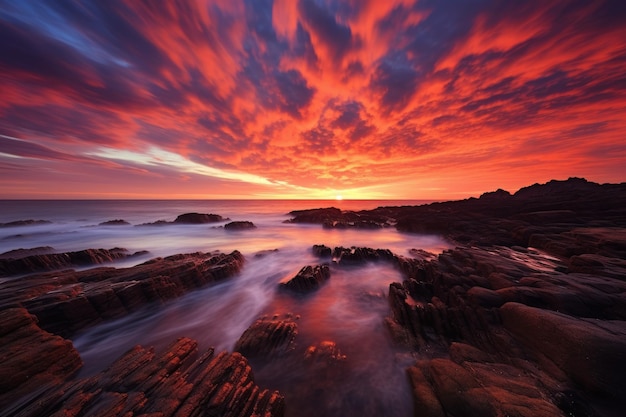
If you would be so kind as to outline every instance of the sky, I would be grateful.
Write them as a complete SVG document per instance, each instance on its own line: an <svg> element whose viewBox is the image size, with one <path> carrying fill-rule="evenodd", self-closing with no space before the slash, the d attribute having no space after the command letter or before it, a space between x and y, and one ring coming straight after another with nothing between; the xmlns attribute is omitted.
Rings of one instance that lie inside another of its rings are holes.
<svg viewBox="0 0 626 417"><path fill-rule="evenodd" d="M508 0L184 0L177 1L101 0L0 0L0 198L77 198L336 199L459 199L502 188L513 192L526 185L575 176L602 183L626 182L626 3L622 0Z"/></svg>

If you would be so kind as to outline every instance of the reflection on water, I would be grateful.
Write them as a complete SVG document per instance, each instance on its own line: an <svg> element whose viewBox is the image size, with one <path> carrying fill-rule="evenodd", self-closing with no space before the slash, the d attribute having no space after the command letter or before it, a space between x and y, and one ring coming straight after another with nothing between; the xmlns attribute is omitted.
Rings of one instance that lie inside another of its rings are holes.
<svg viewBox="0 0 626 417"><path fill-rule="evenodd" d="M284 224L288 210L316 207L289 205L295 202L278 202L253 205L231 202L215 209L206 202L170 202L159 207L149 202L69 202L55 205L29 205L20 216L19 208L11 206L12 214L3 213L0 222L28 218L52 220L52 224L0 229L0 253L11 249L51 246L60 251L100 248L125 247L131 251L148 250L151 257L198 251L241 251L247 258L242 272L228 281L198 290L160 306L148 306L126 317L93 327L75 337L74 343L85 363L82 375L92 374L108 366L113 360L136 344L162 349L176 338L186 336L198 340L201 350L213 346L218 350L230 350L246 328L262 315L297 315L299 331L296 348L291 356L275 361L253 360L255 377L261 386L279 390L287 397L287 416L339 415L408 416L412 411L409 389L404 370L408 364L402 362L391 344L382 320L390 312L386 299L389 283L403 278L387 263L353 267L331 266L331 279L317 291L304 297L276 291L278 281L296 274L303 265L320 263L311 253L312 244L324 244L328 246L358 246L389 249L400 255L409 255L409 249L416 248L438 253L449 246L440 237L397 233L393 228L377 230L325 230L319 225ZM171 221L179 214L189 211L213 212L235 220L253 220L257 229L230 233L221 227L225 222L208 225L124 226L95 226L102 221L121 219L137 224L163 219ZM306 348L327 341L334 342L346 359L340 366L312 367L302 360ZM129 266L147 260L142 258L119 262L116 266ZM256 252L274 250L261 257L255 257Z"/></svg>

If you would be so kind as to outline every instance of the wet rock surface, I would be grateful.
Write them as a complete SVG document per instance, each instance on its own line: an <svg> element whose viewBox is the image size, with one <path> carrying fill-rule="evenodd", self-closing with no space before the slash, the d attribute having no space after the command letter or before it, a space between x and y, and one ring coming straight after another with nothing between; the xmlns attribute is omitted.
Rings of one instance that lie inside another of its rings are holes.
<svg viewBox="0 0 626 417"><path fill-rule="evenodd" d="M241 353L247 357L251 357L283 355L293 350L295 339L298 333L298 327L295 321L288 317L284 319L275 318L271 319L260 318L249 327L245 331L235 344L234 350Z"/></svg>
<svg viewBox="0 0 626 417"><path fill-rule="evenodd" d="M345 229L349 228L366 229L376 229L385 227L389 227L392 223L392 218L385 215L367 211L343 211L337 208L332 207L328 208L305 210L298 210L288 213L293 217L285 222L290 223L313 223L322 224L324 228L333 229Z"/></svg>
<svg viewBox="0 0 626 417"><path fill-rule="evenodd" d="M330 278L330 271L327 264L313 266L309 265L304 267L293 277L283 282L279 283L279 288L297 293L307 293L317 289L326 281Z"/></svg>
<svg viewBox="0 0 626 417"><path fill-rule="evenodd" d="M199 355L196 341L186 338L180 338L169 346L162 354L156 354L152 349L136 346L112 364L109 368L94 376L69 382L36 394L24 401L17 401L7 408L3 415L31 417L46 415L77 415L136 416L228 416L236 417L259 416L282 416L284 412L284 399L279 393L261 389L255 384L252 371L246 359L238 353L214 353L212 348Z"/></svg>
<svg viewBox="0 0 626 417"><path fill-rule="evenodd" d="M256 227L253 222L249 221L234 221L224 225L224 229L227 230L233 231L246 230L255 229Z"/></svg>
<svg viewBox="0 0 626 417"><path fill-rule="evenodd" d="M174 223L183 224L201 224L219 222L226 220L221 216L216 214L194 213L186 213L178 216L174 221Z"/></svg>
<svg viewBox="0 0 626 417"><path fill-rule="evenodd" d="M0 411L16 399L36 391L42 387L53 386L61 383L67 378L75 374L82 366L82 361L70 341L42 330L37 324L37 319L26 310L22 308L12 308L0 311Z"/></svg>
<svg viewBox="0 0 626 417"><path fill-rule="evenodd" d="M187 292L230 277L240 271L244 261L243 255L236 251L230 254L212 253L197 253L176 255L163 258L156 258L131 268L107 268L103 267L81 271L70 270L29 276L5 282L0 289L0 309L11 307L22 307L37 316L41 327L53 333L67 337L80 330L106 320L123 316L149 303L159 303L178 297Z"/></svg>
<svg viewBox="0 0 626 417"><path fill-rule="evenodd" d="M47 248L34 248L30 250L21 249L5 253L0 256L0 277L44 271L48 271L65 268L100 264L128 258L142 256L148 253L144 251L132 253L123 248L101 249L88 249L79 251L59 253L49 253L53 248L45 247Z"/></svg>

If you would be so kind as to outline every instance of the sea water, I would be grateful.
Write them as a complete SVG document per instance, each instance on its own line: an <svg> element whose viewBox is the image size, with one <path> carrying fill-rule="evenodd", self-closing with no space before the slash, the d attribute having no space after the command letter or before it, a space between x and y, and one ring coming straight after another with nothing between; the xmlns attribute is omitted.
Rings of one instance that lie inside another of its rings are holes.
<svg viewBox="0 0 626 417"><path fill-rule="evenodd" d="M287 367L261 366L253 363L257 383L265 388L278 389L286 396L287 415L388 415L399 416L412 414L410 391L404 369L410 365L410 355L392 344L383 320L391 313L386 299L389 283L402 281L402 275L389 264L381 263L349 267L331 264L331 279L316 292L303 297L277 291L278 282L296 274L303 266L320 262L311 252L312 245L343 246L359 246L388 249L399 255L409 256L409 250L414 248L439 253L450 246L439 236L400 233L393 228L370 230L342 229L324 229L321 225L285 223L289 211L333 206L345 210L370 209L381 206L413 205L423 203L416 201L210 201L192 201L100 200L93 201L0 201L0 223L29 219L50 221L46 224L0 228L0 253L15 249L49 246L60 252L96 248L124 247L131 252L147 250L149 254L112 264L118 267L128 267L155 257L182 253L238 250L247 258L243 270L233 278L192 292L159 306L147 306L123 318L96 325L74 336L73 341L85 364L81 375L89 375L104 369L123 353L135 345L153 346L159 352L178 337L187 336L199 341L200 349L232 350L239 336L259 317L286 316L297 317L299 332L295 342L300 350L327 341L334 342L346 358L339 375L325 376L315 375L297 358ZM187 212L214 213L229 219L219 223L192 225L137 226L159 220L172 221L179 215ZM250 230L228 231L221 226L235 220L251 221L258 227ZM102 226L103 221L126 220L130 225Z"/></svg>

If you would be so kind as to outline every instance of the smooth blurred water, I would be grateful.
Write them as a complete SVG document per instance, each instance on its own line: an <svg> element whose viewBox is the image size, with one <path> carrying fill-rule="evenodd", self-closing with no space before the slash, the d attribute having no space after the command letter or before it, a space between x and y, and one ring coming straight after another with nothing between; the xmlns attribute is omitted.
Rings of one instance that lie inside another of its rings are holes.
<svg viewBox="0 0 626 417"><path fill-rule="evenodd" d="M262 315L298 315L297 352L303 353L307 346L330 340L347 356L345 367L331 377L312 374L296 354L290 366L255 364L255 374L261 386L282 390L289 405L286 415L412 415L412 406L401 353L392 346L383 323L390 310L386 300L389 283L403 279L391 265L383 263L352 267L331 265L331 279L318 291L304 297L299 297L277 291L278 281L296 274L301 267L321 262L311 252L312 244L324 244L328 246L360 246L389 249L397 254L407 256L411 248L418 248L438 253L450 246L439 236L398 233L394 228L375 230L329 230L313 224L285 224L290 210L334 206L344 209L369 209L384 205L406 205L412 202L295 201L0 201L0 223L30 218L53 221L46 225L0 228L0 253L13 249L51 246L59 251L99 248L125 247L131 251L149 250L148 256L114 264L120 267L130 266L152 257L199 251L241 251L247 259L242 272L228 281L194 291L160 306L148 306L121 319L97 325L76 336L73 341L85 363L82 375L89 375L106 367L116 358L136 344L162 349L178 337L185 336L198 340L201 349L232 350L236 341L246 328ZM216 213L234 220L248 220L255 223L256 229L233 232L222 229L224 223L194 225L134 226L143 223L164 220L171 221L184 212ZM125 219L130 226L98 226L102 221ZM261 257L254 256L261 251L274 250Z"/></svg>

